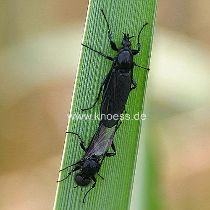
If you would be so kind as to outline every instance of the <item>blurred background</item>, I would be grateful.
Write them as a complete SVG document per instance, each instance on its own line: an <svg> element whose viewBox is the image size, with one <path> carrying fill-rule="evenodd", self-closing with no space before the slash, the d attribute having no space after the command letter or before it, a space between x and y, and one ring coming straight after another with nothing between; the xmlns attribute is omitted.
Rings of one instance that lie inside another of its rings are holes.
<svg viewBox="0 0 210 210"><path fill-rule="evenodd" d="M50 210L53 206L58 173L63 146L68 114L80 49L88 1L80 0L75 1L71 0L34 0L4 1L0 0L0 7L0 102L0 184L1 188L0 205L0 210ZM210 86L210 47L210 2L206 0L170 0L166 1L158 0L158 6L157 20L146 100L145 113L148 117L143 123L143 132L137 167L134 190L137 192L132 199L132 210L139 209L140 197L144 194L144 210L210 210L210 196L210 139L210 96L209 92ZM144 173L144 180L139 183L139 177ZM147 186L148 191L143 190L142 185Z"/></svg>

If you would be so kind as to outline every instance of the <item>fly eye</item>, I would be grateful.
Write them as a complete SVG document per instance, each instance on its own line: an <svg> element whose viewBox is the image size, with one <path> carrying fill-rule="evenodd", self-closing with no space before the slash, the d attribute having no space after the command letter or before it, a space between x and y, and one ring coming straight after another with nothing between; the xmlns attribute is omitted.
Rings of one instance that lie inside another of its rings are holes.
<svg viewBox="0 0 210 210"><path fill-rule="evenodd" d="M90 184L91 180L90 178L85 178L80 174L76 174L74 179L77 185L82 186L86 186Z"/></svg>

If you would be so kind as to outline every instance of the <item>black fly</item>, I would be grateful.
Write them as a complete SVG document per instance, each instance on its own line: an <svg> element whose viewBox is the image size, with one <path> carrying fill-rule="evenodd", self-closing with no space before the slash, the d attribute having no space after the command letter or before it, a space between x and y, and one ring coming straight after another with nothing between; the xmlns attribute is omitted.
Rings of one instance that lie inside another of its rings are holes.
<svg viewBox="0 0 210 210"><path fill-rule="evenodd" d="M92 186L85 194L83 200L83 204L85 201L85 199L88 193L95 187L96 183L96 176L97 174L103 179L98 173L100 169L102 163L105 157L110 157L116 155L116 150L113 141L114 136L116 131L120 124L120 123L112 128L108 128L103 125L103 123L100 123L99 127L94 135L88 148L85 148L84 143L82 139L79 134L72 132L66 132L76 135L80 140L80 145L85 154L79 161L74 164L66 167L60 170L61 171L62 171L71 167L71 166L75 167L70 171L66 177L57 182L61 182L68 178L73 172L78 171L80 171L74 175L74 180L77 185L76 187L80 186L81 187L85 187L89 185L92 181L94 182ZM108 152L109 147L111 146L114 152L112 153Z"/></svg>
<svg viewBox="0 0 210 210"><path fill-rule="evenodd" d="M84 44L81 44L85 47L95 52L109 60L112 61L112 65L111 69L102 83L96 100L92 106L88 108L82 109L82 111L90 109L94 107L99 99L102 91L103 91L101 107L100 112L102 118L101 120L104 125L109 128L117 124L119 120L121 115L125 109L125 105L127 101L130 91L136 88L137 85L133 78L133 70L134 66L136 66L148 70L150 69L137 65L133 60L133 56L137 55L140 51L140 34L144 28L148 23L144 24L139 32L138 37L138 49L132 49L130 39L135 36L128 36L130 35L125 33L122 42L122 47L118 49L112 38L112 33L111 33L109 24L103 10L101 10L107 24L108 30L108 36L110 44L112 49L117 52L117 56L113 58L102 53Z"/></svg>

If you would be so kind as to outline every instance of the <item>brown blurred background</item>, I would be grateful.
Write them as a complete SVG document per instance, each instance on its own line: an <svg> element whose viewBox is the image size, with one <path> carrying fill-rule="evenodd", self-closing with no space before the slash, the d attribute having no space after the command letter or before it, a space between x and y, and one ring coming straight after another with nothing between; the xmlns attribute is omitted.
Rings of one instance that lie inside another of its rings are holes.
<svg viewBox="0 0 210 210"><path fill-rule="evenodd" d="M0 93L0 181L1 190L0 210L38 210L48 210L52 209L56 187L56 181L58 174L70 102L77 64L88 2L83 0L56 0L28 1L24 0L15 0L0 1L0 70L1 74ZM210 210L210 180L210 143L209 139L210 129L210 98L209 94L210 84L209 58L210 28L210 2L206 0L171 0L167 1L159 0L157 18L157 24L152 55L151 68L146 99L148 106L145 111L147 115L147 131L154 134L148 140L155 151L154 162L158 169L158 191L164 210ZM133 209L137 209L134 204Z"/></svg>

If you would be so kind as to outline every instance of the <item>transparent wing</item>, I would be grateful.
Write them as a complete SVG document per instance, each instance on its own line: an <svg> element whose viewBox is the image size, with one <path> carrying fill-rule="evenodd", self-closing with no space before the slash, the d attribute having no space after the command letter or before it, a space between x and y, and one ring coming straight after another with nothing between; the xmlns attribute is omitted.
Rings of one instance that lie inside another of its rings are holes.
<svg viewBox="0 0 210 210"><path fill-rule="evenodd" d="M111 128L105 127L102 122L93 138L91 143L87 150L86 155L89 156L95 155L98 156L103 156L107 151L111 145L114 137L116 125Z"/></svg>

